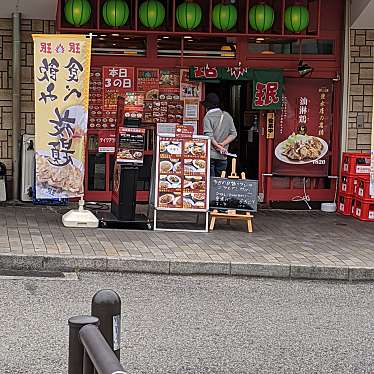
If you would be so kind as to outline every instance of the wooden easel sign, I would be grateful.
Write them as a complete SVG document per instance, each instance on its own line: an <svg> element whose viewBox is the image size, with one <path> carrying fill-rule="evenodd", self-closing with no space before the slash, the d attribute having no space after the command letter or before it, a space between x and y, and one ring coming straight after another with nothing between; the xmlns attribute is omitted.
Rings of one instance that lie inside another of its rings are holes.
<svg viewBox="0 0 374 374"><path fill-rule="evenodd" d="M245 173L241 173L240 178L236 172L236 159L232 159L232 170L227 179L224 171L220 177L215 177L211 178L210 189L210 208L214 210L210 212L211 217L210 230L213 230L215 225L216 220L220 218L225 219L229 222L232 220L242 220L247 222L247 229L250 234L253 231L252 222L253 215L250 213L257 211L258 180L249 180L245 178Z"/></svg>

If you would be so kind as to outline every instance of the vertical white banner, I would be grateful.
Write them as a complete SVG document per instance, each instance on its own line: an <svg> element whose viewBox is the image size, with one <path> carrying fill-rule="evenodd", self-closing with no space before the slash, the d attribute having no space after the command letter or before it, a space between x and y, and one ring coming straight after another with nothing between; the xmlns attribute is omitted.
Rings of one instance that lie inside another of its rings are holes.
<svg viewBox="0 0 374 374"><path fill-rule="evenodd" d="M83 35L67 35L57 34L47 35L33 34L34 44L35 107L36 195L37 199L53 199L79 197L83 195L86 131L87 133L88 101L91 49L91 39Z"/></svg>

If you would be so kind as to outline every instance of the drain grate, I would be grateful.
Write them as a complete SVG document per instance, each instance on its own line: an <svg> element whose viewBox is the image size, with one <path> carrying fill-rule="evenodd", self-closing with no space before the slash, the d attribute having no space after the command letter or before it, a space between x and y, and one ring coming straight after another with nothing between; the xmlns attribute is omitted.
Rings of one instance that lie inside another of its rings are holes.
<svg viewBox="0 0 374 374"><path fill-rule="evenodd" d="M79 279L76 273L70 272L48 271L24 270L0 269L0 279L27 279L50 280L77 280Z"/></svg>

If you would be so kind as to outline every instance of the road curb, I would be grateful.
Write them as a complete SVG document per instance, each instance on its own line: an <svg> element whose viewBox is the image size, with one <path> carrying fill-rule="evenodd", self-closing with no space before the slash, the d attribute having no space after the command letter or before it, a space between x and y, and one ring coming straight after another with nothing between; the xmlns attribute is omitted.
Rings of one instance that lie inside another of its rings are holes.
<svg viewBox="0 0 374 374"><path fill-rule="evenodd" d="M374 281L374 267L359 267L292 264L234 262L227 262L176 260L168 260L146 259L115 257L81 256L46 255L8 254L0 254L0 269L50 271L62 271L66 272L77 271L97 271L164 274L175 275L214 275L260 277L291 279L326 280L361 281Z"/></svg>

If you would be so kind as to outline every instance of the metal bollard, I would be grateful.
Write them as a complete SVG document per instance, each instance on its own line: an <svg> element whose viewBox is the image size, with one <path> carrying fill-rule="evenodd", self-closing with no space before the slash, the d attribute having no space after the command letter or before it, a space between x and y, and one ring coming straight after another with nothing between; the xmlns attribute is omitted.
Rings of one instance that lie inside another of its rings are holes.
<svg viewBox="0 0 374 374"><path fill-rule="evenodd" d="M89 316L76 316L72 317L68 320L69 328L69 347L68 370L68 374L82 374L83 370L83 363L84 349L79 337L79 332L82 327L86 325L92 324L97 326L99 324L99 320L97 317Z"/></svg>
<svg viewBox="0 0 374 374"><path fill-rule="evenodd" d="M115 291L109 289L105 289L97 292L92 299L91 314L100 320L99 329L109 345L112 349L119 360L120 360L120 345L121 341L120 337L121 329L121 300L119 296Z"/></svg>

